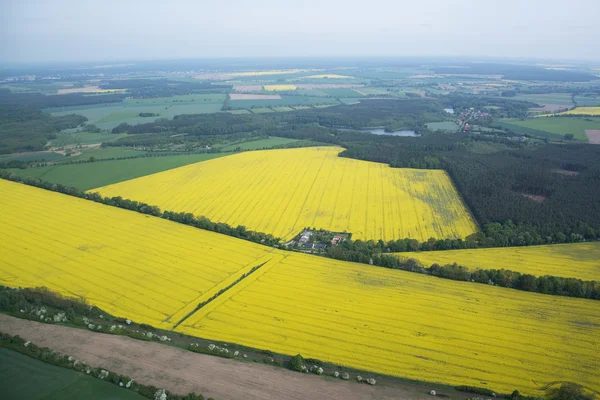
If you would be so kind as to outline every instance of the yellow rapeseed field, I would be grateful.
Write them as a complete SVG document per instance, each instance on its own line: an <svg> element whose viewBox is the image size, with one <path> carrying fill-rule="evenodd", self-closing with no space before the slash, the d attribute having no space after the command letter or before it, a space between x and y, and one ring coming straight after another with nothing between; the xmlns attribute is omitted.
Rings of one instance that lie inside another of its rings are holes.
<svg viewBox="0 0 600 400"><path fill-rule="evenodd" d="M351 232L354 239L392 240L410 237L422 241L432 238L463 237L471 235L477 228L445 172L440 170L396 169L384 164L339 157L340 147L314 147L306 148L247 152L191 165L91 190L110 197L119 196L156 205L165 210L189 212L234 226L243 225L249 229L269 233L287 240L292 238L305 227L323 228L339 232Z"/></svg>
<svg viewBox="0 0 600 400"><path fill-rule="evenodd" d="M160 219L0 179L0 285L30 287L43 286L73 297L83 297L109 312L138 321L168 328L196 307L202 298L210 296L223 285L238 278L249 269L269 258L269 248Z"/></svg>
<svg viewBox="0 0 600 400"><path fill-rule="evenodd" d="M549 245L537 246L500 248L418 252L396 253L400 258L415 258L427 266L436 263L441 265L454 263L454 262L474 270L481 268L486 269L506 269L539 276L549 275L586 280L593 280L600 281L600 242Z"/></svg>
<svg viewBox="0 0 600 400"><path fill-rule="evenodd" d="M508 393L516 388L527 394L540 395L538 388L552 381L572 381L600 391L600 318L597 301L537 294L398 271L272 249L152 217L2 180L0 182L0 284L16 287L44 286L71 296L80 296L116 315L170 330L202 300L206 299L258 264L264 266L185 320L176 330L218 341L228 341L289 354L297 354L395 376L452 384L481 386Z"/></svg>
<svg viewBox="0 0 600 400"><path fill-rule="evenodd" d="M566 111L559 113L562 115L567 115L565 114L572 115L600 115L600 107L576 107L576 108Z"/></svg>
<svg viewBox="0 0 600 400"><path fill-rule="evenodd" d="M572 381L600 391L600 317L598 301L545 295L465 282L452 281L418 274L338 261L295 253L274 260L184 321L176 330L192 335L231 342L288 354L296 354L386 374L453 385L471 385L508 393L516 389L528 395L543 395L539 388L552 381Z"/></svg>
<svg viewBox="0 0 600 400"><path fill-rule="evenodd" d="M277 85L265 85L263 86L265 91L292 91L297 89L296 85L290 84L281 84Z"/></svg>

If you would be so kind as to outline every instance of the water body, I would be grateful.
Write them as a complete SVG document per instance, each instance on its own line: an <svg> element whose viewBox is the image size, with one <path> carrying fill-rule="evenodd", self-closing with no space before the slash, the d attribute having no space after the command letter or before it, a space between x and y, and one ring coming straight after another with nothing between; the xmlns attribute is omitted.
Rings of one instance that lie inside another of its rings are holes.
<svg viewBox="0 0 600 400"><path fill-rule="evenodd" d="M387 132L383 128L379 128L374 128L353 129L345 128L335 128L342 131L357 131L375 134L378 135L403 136L404 137L418 137L422 135L412 130L403 130Z"/></svg>

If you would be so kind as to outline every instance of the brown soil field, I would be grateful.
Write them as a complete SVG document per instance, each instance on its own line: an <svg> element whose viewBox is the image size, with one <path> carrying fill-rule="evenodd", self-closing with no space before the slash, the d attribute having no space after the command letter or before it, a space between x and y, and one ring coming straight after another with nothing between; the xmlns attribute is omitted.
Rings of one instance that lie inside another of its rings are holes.
<svg viewBox="0 0 600 400"><path fill-rule="evenodd" d="M100 367L129 376L141 383L167 389L175 394L186 394L193 391L216 399L275 400L283 399L292 400L317 399L380 400L396 399L417 400L430 399L426 387L408 383L394 386L371 386L355 382L295 372L261 363L244 362L191 352L183 349L154 342L146 342L122 336L99 333L80 329L20 319L0 313L0 331L29 340L38 346L47 347L85 362L94 367Z"/></svg>
<svg viewBox="0 0 600 400"><path fill-rule="evenodd" d="M258 92L262 91L262 85L236 85L232 88L236 91L241 92Z"/></svg>
<svg viewBox="0 0 600 400"><path fill-rule="evenodd" d="M528 194L524 193L519 193L523 196L536 202L541 203L547 198L544 196Z"/></svg>
<svg viewBox="0 0 600 400"><path fill-rule="evenodd" d="M57 89L57 94L61 95L61 94L84 93L108 92L123 92L126 90L124 89L118 89L104 90L102 89L98 86L84 86L86 87L78 88Z"/></svg>
<svg viewBox="0 0 600 400"><path fill-rule="evenodd" d="M264 100L277 99L281 99L281 96L278 94L255 94L235 93L231 93L230 95L230 99L233 100Z"/></svg>
<svg viewBox="0 0 600 400"><path fill-rule="evenodd" d="M568 176L575 176L579 174L580 173L576 171L572 171L561 169L552 169L551 172L552 172Z"/></svg>
<svg viewBox="0 0 600 400"><path fill-rule="evenodd" d="M585 130L585 132L588 137L588 139L589 143L594 144L600 144L600 130Z"/></svg>

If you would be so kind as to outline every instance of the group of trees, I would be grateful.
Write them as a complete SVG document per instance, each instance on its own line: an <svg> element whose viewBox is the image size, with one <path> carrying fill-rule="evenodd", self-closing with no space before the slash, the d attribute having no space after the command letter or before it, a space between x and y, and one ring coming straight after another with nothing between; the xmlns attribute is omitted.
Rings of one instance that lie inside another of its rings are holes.
<svg viewBox="0 0 600 400"><path fill-rule="evenodd" d="M0 154L6 154L25 151L36 151L43 150L48 140L56 138L56 133L62 130L77 127L85 122L87 118L77 115L70 115L55 117L36 109L27 106L11 105L0 105Z"/></svg>
<svg viewBox="0 0 600 400"><path fill-rule="evenodd" d="M115 80L101 84L101 89L127 89L129 96L136 98L147 98L170 97L178 95L200 94L201 93L222 92L231 89L232 85L220 84L213 84L210 82L196 82L180 81L164 79L124 79L122 80Z"/></svg>

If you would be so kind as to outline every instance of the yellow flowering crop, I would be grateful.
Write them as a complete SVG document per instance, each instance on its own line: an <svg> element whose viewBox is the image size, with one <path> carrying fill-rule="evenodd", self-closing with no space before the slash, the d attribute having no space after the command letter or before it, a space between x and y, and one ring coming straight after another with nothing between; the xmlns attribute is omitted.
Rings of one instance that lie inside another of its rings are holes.
<svg viewBox="0 0 600 400"><path fill-rule="evenodd" d="M544 295L466 282L453 281L407 272L390 270L294 253L264 267L194 314L176 329L181 332L211 339L227 341L288 354L296 354L390 375L454 385L471 385L508 393L516 389L528 395L544 396L542 386L554 381L576 382L600 391L600 315L597 301Z"/></svg>
<svg viewBox="0 0 600 400"><path fill-rule="evenodd" d="M565 115L600 115L600 107L576 107L576 108L566 111L560 113L558 114Z"/></svg>
<svg viewBox="0 0 600 400"><path fill-rule="evenodd" d="M265 91L292 91L297 89L296 85L290 84L281 84L277 85L265 85L263 86Z"/></svg>
<svg viewBox="0 0 600 400"><path fill-rule="evenodd" d="M207 297L223 285L238 278L269 254L269 248L160 219L0 179L0 285L29 287L44 286L72 297L81 297L111 313L164 328L168 328L195 308L202 298Z"/></svg>
<svg viewBox="0 0 600 400"><path fill-rule="evenodd" d="M600 316L597 301L537 294L398 271L277 250L156 218L0 179L0 284L15 287L44 286L67 295L80 296L113 314L169 330L200 303L234 281L254 266L265 265L186 319L176 330L215 340L233 342L289 354L297 354L395 376L452 384L481 386L508 393L516 389L526 394L541 395L539 388L552 381L574 381L596 390L600 390Z"/></svg>
<svg viewBox="0 0 600 400"><path fill-rule="evenodd" d="M457 250L441 251L396 253L401 258L415 258L427 266L436 263L441 265L450 264L455 262L472 270L481 269L506 269L539 276L549 275L586 280L593 280L600 281L600 242L583 243L501 248Z"/></svg>
<svg viewBox="0 0 600 400"><path fill-rule="evenodd" d="M339 157L340 147L315 147L309 148L257 151L243 153L190 165L92 190L109 197L116 196L146 202L167 210L189 212L234 226L243 225L249 229L269 233L289 240L306 227L322 228L340 232L351 232L354 239L392 240L408 237L424 241L430 238L466 237L476 231L476 226L445 172L440 170L395 169L384 164Z"/></svg>

